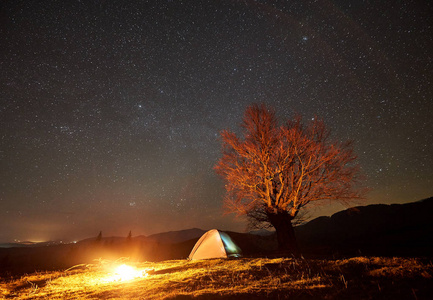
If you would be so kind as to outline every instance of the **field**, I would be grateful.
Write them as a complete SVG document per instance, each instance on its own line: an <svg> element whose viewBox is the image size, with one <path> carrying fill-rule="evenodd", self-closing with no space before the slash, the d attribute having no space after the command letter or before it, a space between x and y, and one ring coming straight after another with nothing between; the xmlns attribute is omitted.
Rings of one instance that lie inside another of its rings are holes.
<svg viewBox="0 0 433 300"><path fill-rule="evenodd" d="M204 299L330 299L433 299L433 264L428 260L408 258L354 257L349 259L339 260L308 259L298 258L262 258L218 259L198 261L176 260L157 262L104 261L100 260L92 264L79 265L67 270L34 273L17 277L1 278L0 287L1 298L38 299L187 299L191 298ZM133 267L135 272L131 278L124 278L120 271L115 271L116 266L123 264Z"/></svg>

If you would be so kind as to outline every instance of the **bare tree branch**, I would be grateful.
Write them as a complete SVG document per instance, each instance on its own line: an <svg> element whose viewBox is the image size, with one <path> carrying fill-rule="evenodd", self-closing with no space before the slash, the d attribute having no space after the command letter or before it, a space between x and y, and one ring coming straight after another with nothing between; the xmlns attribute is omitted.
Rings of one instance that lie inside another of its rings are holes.
<svg viewBox="0 0 433 300"><path fill-rule="evenodd" d="M223 156L214 167L217 173L225 179L227 192L224 204L227 213L234 212L240 215L246 215L253 226L267 226L274 219L276 214L281 214L289 218L289 222L298 216L299 210L307 206L317 205L327 200L332 202L339 201L343 202L353 199L361 199L365 191L358 186L359 170L351 141L347 142L337 142L331 141L330 132L320 118L315 118L307 124L303 124L300 117L287 121L284 125L280 125L273 110L263 105L252 105L246 109L242 125L243 131L243 138L238 138L234 133L224 130L221 134L223 142Z"/></svg>

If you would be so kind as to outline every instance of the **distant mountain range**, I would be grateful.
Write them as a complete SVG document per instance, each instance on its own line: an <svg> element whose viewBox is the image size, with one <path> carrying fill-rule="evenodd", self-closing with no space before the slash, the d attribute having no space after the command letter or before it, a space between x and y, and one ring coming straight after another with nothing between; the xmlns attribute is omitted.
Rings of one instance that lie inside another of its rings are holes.
<svg viewBox="0 0 433 300"><path fill-rule="evenodd" d="M69 244L62 241L52 241L40 242L24 241L20 241L22 242L6 243L0 243L0 248L8 248L17 247L15 248L24 247L32 247L49 246L65 244ZM73 243L77 243L75 242L70 242Z"/></svg>
<svg viewBox="0 0 433 300"><path fill-rule="evenodd" d="M302 254L308 257L335 257L359 255L390 256L420 256L433 257L433 219L431 215L433 211L433 197L420 201L411 203L386 205L381 204L355 207L337 213L329 217L320 217L295 228L296 235ZM95 259L116 259L120 257L128 257L132 260L139 261L157 261L186 258L196 242L205 231L197 228L160 233L148 236L124 237L93 237L74 243L67 244L60 242L31 243L9 244L8 248L0 247L0 273L16 274L38 270L62 269L84 263L93 263ZM235 242L242 249L244 256L270 256L279 253L274 232L261 230L255 232L247 233L227 232Z"/></svg>
<svg viewBox="0 0 433 300"><path fill-rule="evenodd" d="M148 236L143 235L132 237L133 240L149 241L159 243L171 244L176 243L180 243L192 239L197 238L204 234L206 230L195 228L191 228L193 229L188 229L176 231L172 231L155 234ZM33 247L48 246L70 244L81 244L95 241L96 237L92 237L76 242L51 241L43 242L33 242L29 241L10 243L6 243L0 244L0 248L23 247ZM102 237L103 241L108 242L106 241L115 242L124 241L126 237Z"/></svg>
<svg viewBox="0 0 433 300"><path fill-rule="evenodd" d="M412 203L387 205L381 204L355 207L336 213L329 217L319 217L295 229L299 244L304 251L329 253L377 255L431 255L433 247L433 197Z"/></svg>
<svg viewBox="0 0 433 300"><path fill-rule="evenodd" d="M403 204L393 204L389 205L381 204L354 207L336 213L331 216L325 216L319 217L295 228L297 239L302 249L308 252L316 252L320 251L331 252L343 252L364 251L368 252L379 250L386 253L390 248L403 250L412 249L420 250L431 247L433 242L433 234L433 219L431 215L433 211L433 197L419 201ZM176 244L200 238L207 230L196 228L154 234L147 236L135 236L132 240L143 243L170 244ZM27 242L0 244L0 248L50 246L68 244L61 241L50 241L39 243ZM242 235L253 235L247 239L272 237L275 232L262 229L244 233L231 233L242 239ZM124 241L127 237L102 237L103 242L118 243ZM96 237L92 237L75 243L84 244L95 241Z"/></svg>
<svg viewBox="0 0 433 300"><path fill-rule="evenodd" d="M201 229L195 228L191 228L193 229L189 229L177 231L173 231L156 234L151 235L147 237L148 240L157 241L155 242L168 244L171 243L180 243L189 240L193 239L198 238L203 235L206 231Z"/></svg>

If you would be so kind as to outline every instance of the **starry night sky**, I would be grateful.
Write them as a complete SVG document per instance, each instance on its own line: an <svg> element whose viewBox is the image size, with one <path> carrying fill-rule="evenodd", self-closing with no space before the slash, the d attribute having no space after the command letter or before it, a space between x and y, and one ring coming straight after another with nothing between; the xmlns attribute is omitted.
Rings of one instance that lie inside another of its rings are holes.
<svg viewBox="0 0 433 300"><path fill-rule="evenodd" d="M352 139L370 191L365 204L410 202L433 196L433 51L433 6L430 1L374 1L346 0L290 1L178 0L166 1L110 0L32 1L4 0L0 7L0 242L19 240L80 239L96 235L102 230L104 236L127 236L129 229L135 235L190 228L244 230L246 224L232 215L222 215L223 183L212 168L221 155L219 133L224 128L237 131L245 108L250 104L263 102L275 108L282 119L290 118L299 113L308 121L316 115L323 117L337 139ZM329 214L345 208L341 204L313 211L313 215Z"/></svg>

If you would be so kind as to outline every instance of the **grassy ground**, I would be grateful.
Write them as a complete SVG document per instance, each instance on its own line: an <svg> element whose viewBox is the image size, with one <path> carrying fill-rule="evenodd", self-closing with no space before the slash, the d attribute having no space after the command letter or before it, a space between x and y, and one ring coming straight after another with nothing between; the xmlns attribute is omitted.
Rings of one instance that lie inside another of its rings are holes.
<svg viewBox="0 0 433 300"><path fill-rule="evenodd" d="M17 278L0 278L0 297L26 299L187 299L191 298L206 299L261 299L265 298L278 299L427 299L433 299L433 266L431 262L419 259L363 257L356 257L344 260L323 260L280 258L275 259L259 258L248 258L228 260L221 259L198 261L175 260L156 263L147 262L141 263L125 262L136 269L143 276L124 281L115 276L114 267L124 262L114 262L100 261L90 265L82 265L63 271L34 273Z"/></svg>

